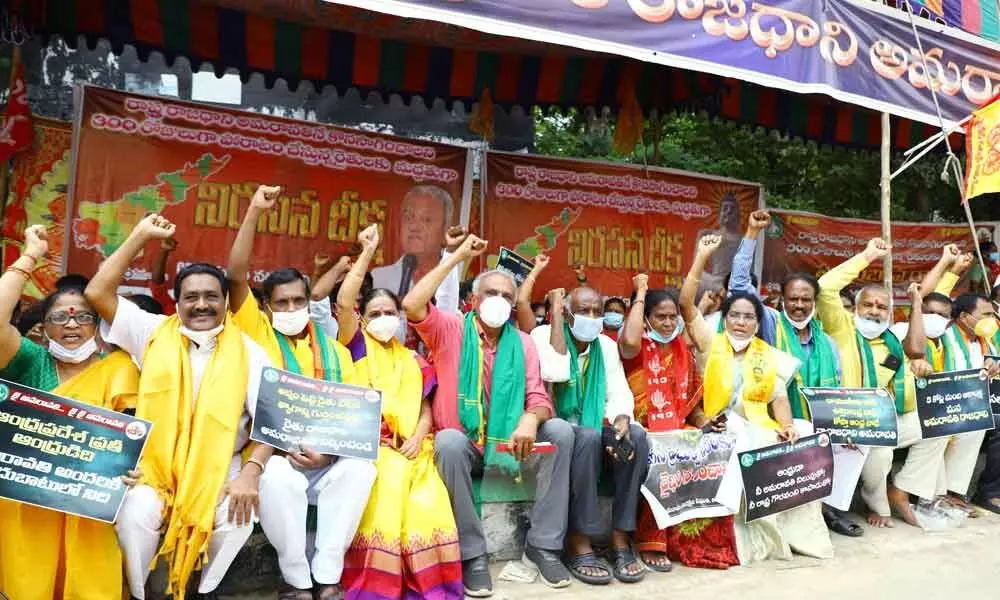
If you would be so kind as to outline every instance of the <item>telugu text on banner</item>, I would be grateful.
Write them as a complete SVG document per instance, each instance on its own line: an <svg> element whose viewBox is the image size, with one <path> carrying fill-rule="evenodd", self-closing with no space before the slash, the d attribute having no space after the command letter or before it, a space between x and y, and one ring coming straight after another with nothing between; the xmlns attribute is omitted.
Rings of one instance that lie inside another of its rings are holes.
<svg viewBox="0 0 1000 600"><path fill-rule="evenodd" d="M283 189L275 208L259 218L253 260L253 284L275 269L291 265L310 272L315 253L338 255L348 250L364 227L374 223L383 226L385 242L373 262L396 273L404 255L415 255L418 272L437 263L446 228L459 220L468 163L466 148L363 132L194 103L128 94L84 86L76 123L78 137L72 195L72 230L66 258L68 271L90 273L123 242L135 224L148 212L161 213L177 225L179 246L173 255L179 264L201 260L223 265L250 200L258 184L280 185ZM148 258L139 258L126 277L126 284L141 285L148 281Z"/></svg>
<svg viewBox="0 0 1000 600"><path fill-rule="evenodd" d="M719 287L730 268L750 213L759 206L761 188L755 184L676 171L616 164L491 152L486 161L485 234L493 249L503 246L528 259L543 253L552 258L541 280L546 289L576 286L573 268L583 267L592 286L607 293L631 290L631 276L641 272L649 273L651 287L679 286L701 235L719 233L724 241L714 256L704 280ZM498 257L491 256L488 264L494 265ZM538 287L536 296L546 291Z"/></svg>
<svg viewBox="0 0 1000 600"><path fill-rule="evenodd" d="M971 120L966 126L967 161L965 199L967 200L983 194L992 193L1000 193L1000 95L993 102L975 112Z"/></svg>

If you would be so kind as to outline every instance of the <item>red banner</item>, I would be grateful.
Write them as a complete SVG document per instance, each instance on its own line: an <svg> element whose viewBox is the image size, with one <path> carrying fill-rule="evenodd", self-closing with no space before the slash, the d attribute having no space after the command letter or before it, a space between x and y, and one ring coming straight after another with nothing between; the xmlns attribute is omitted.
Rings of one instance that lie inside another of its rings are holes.
<svg viewBox="0 0 1000 600"><path fill-rule="evenodd" d="M504 153L488 153L486 164L485 234L494 253L503 245L528 258L544 252L552 259L536 290L536 297L553 287L576 287L573 268L583 267L591 285L607 295L628 295L632 290L631 276L642 271L651 275L651 286L679 286L691 262L698 237L706 233L721 233L724 243L714 257L706 280L720 284L728 273L749 215L760 204L760 185L684 172L627 165ZM496 256L491 256L488 263L495 264Z"/></svg>
<svg viewBox="0 0 1000 600"><path fill-rule="evenodd" d="M178 248L173 256L179 265L202 261L224 265L249 201L259 183L283 186L278 205L259 219L253 259L253 283L278 267L293 266L309 273L315 253L342 254L356 241L358 232L373 222L382 226L384 243L375 260L376 285L398 288L404 255L413 255L417 274L437 264L446 227L459 221L468 161L466 148L344 129L321 124L289 120L200 104L127 94L88 86L85 90L77 119L79 137L73 181L73 229L67 257L68 271L90 273L123 242L135 224L146 214L158 211L178 225ZM149 279L148 259L139 258L127 276L127 284L142 285Z"/></svg>
<svg viewBox="0 0 1000 600"><path fill-rule="evenodd" d="M60 274L62 266L63 241L65 237L66 193L71 161L72 130L69 123L37 117L33 117L34 132L32 145L14 156L8 184L8 196L3 218L3 236L2 247L4 268L19 258L24 238L24 231L29 225L42 224L47 228L49 247L48 260L35 269L23 292L26 297L40 298L51 292Z"/></svg>
<svg viewBox="0 0 1000 600"><path fill-rule="evenodd" d="M862 251L872 238L881 237L881 225L879 221L838 218L803 212L772 210L773 223L766 233L763 263L763 281L769 293L778 293L783 279L792 272L806 272L819 276ZM893 222L891 227L894 294L897 300L905 300L908 283L919 280L939 261L944 246L954 242L967 252L975 251L968 226L954 223L913 223ZM857 284L882 283L884 275L883 265L879 262L863 272ZM997 223L985 222L977 225L977 236L993 239Z"/></svg>

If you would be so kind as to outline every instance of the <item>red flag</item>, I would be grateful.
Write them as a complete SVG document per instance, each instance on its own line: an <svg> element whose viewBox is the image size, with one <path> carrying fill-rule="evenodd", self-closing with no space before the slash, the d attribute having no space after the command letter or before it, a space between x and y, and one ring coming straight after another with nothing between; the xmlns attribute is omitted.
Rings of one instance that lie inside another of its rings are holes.
<svg viewBox="0 0 1000 600"><path fill-rule="evenodd" d="M18 63L15 73L8 103L2 129L0 129L0 163L6 162L16 153L30 146L33 140L33 131L30 106L28 101L26 85L24 81L22 64Z"/></svg>

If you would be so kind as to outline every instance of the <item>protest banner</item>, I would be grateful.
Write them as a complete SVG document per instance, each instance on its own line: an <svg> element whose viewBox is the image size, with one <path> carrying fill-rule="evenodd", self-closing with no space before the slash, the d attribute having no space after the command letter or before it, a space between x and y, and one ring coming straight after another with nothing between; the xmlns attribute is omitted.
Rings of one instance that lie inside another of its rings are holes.
<svg viewBox="0 0 1000 600"><path fill-rule="evenodd" d="M533 267L533 263L525 258L518 255L509 249L501 246L496 266L496 269L510 274L516 280L518 287L524 282Z"/></svg>
<svg viewBox="0 0 1000 600"><path fill-rule="evenodd" d="M71 160L72 131L71 123L33 116L34 137L32 146L14 155L8 181L7 201L3 210L2 241L3 267L8 267L19 257L24 240L24 231L30 225L40 224L45 226L50 242L48 256L32 270L22 295L27 298L39 299L51 292L62 271L67 192Z"/></svg>
<svg viewBox="0 0 1000 600"><path fill-rule="evenodd" d="M137 466L152 426L150 422L97 406L76 401L0 379L0 497L110 523L115 521L126 491L122 477Z"/></svg>
<svg viewBox="0 0 1000 600"><path fill-rule="evenodd" d="M833 454L829 435L823 432L804 437L793 443L785 442L749 451L739 453L746 503L746 521L748 522L789 510L816 500L820 500L830 495L833 485Z"/></svg>
<svg viewBox="0 0 1000 600"><path fill-rule="evenodd" d="M262 372L257 404L250 438L285 451L295 451L304 447L319 453L373 461L377 458L381 424L381 393L373 389L313 379L267 366Z"/></svg>
<svg viewBox="0 0 1000 600"><path fill-rule="evenodd" d="M648 474L641 490L649 505L659 528L666 528L691 519L723 516L733 514L732 510L717 500L722 482L735 447L735 437L731 435L711 433L706 435L699 430L680 430L668 432L646 434L650 449Z"/></svg>
<svg viewBox="0 0 1000 600"><path fill-rule="evenodd" d="M897 443L897 418L895 402L885 389L821 388L801 388L801 392L808 403L811 420L816 431L822 430L828 432L834 444L851 444L859 446L878 446L895 447Z"/></svg>
<svg viewBox="0 0 1000 600"><path fill-rule="evenodd" d="M968 432L990 430L994 427L993 415L990 404L990 393L987 373L983 368L935 374L927 378L919 378L915 380L916 396L916 404L923 438L927 439L955 435Z"/></svg>
<svg viewBox="0 0 1000 600"><path fill-rule="evenodd" d="M798 272L812 273L818 277L862 251L873 237L881 237L881 225L880 221L830 217L814 213L780 210L771 210L772 222L765 235L763 259L762 282L768 293L780 293L780 285L787 275ZM969 253L974 250L967 226L961 224L892 222L892 246L894 298L908 304L907 288L910 282L919 282L941 257L941 250L946 244L955 243ZM862 272L855 285L884 282L883 265L878 261ZM976 224L980 235L988 235L992 241L998 232L996 222Z"/></svg>
<svg viewBox="0 0 1000 600"><path fill-rule="evenodd" d="M1000 379L991 379L989 382L990 404L994 420L995 428L1000 428ZM1000 363L1000 356L988 356L985 358L990 358Z"/></svg>
<svg viewBox="0 0 1000 600"><path fill-rule="evenodd" d="M471 162L465 148L296 121L196 103L135 95L86 86L77 107L71 199L72 230L66 253L67 269L73 272L94 273L99 263L122 243L136 223L148 212L159 212L177 225L179 247L171 256L178 266L198 260L223 265L252 196L259 184L281 185L283 189L276 206L258 219L251 283L257 283L273 269L292 265L310 273L314 254L343 254L355 243L359 232L372 223L381 224L383 244L373 260L375 286L399 290L404 256L416 257L409 273L424 273L438 263L446 228L459 221ZM139 257L125 277L125 285L143 285L148 281L150 256Z"/></svg>
<svg viewBox="0 0 1000 600"><path fill-rule="evenodd" d="M692 259L698 239L706 233L721 234L723 241L704 277L705 284L721 287L743 235L748 215L761 204L761 187L757 184L678 171L629 165L496 152L489 152L486 159L486 193L482 216L485 237L494 246L506 246L527 260L545 252L552 260L540 279L544 282L536 287L536 297L555 287L570 289L577 286L573 268L583 267L590 285L602 290L631 290L631 277L640 271L650 274L650 287L679 286ZM488 266L495 266L498 256L488 257Z"/></svg>

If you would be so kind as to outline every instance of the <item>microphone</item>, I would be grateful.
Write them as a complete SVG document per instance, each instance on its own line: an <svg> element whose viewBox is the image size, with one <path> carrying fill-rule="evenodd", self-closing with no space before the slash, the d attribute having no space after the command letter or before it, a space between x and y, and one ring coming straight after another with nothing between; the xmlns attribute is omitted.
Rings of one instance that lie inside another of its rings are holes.
<svg viewBox="0 0 1000 600"><path fill-rule="evenodd" d="M402 271L401 278L398 290L398 297L403 298L408 292L411 286L413 276L415 272L416 264L416 256L412 254L407 254L402 259Z"/></svg>

